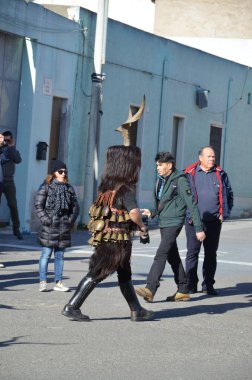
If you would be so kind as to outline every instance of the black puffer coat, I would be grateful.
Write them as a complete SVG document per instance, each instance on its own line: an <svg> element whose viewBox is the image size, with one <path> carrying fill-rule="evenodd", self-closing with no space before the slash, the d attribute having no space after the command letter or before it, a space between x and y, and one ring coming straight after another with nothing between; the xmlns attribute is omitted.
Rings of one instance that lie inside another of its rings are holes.
<svg viewBox="0 0 252 380"><path fill-rule="evenodd" d="M79 213L79 207L76 195L74 189L70 184L66 184L67 190L70 194L71 201L69 210L62 212L62 215L55 215L53 211L53 205L49 203L48 191L52 190L52 186L49 184L43 183L40 187L36 195L35 200L35 211L41 222L39 234L39 241L42 246L49 247L58 247L63 248L71 246L71 229Z"/></svg>

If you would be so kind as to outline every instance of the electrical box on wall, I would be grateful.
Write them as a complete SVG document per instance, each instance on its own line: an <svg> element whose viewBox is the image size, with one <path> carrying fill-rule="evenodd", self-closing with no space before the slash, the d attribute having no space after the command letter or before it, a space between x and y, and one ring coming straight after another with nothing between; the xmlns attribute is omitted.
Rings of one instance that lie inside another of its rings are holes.
<svg viewBox="0 0 252 380"><path fill-rule="evenodd" d="M196 103L198 107L202 109L202 108L206 108L208 105L208 92L210 91L202 89L198 89L196 92Z"/></svg>
<svg viewBox="0 0 252 380"><path fill-rule="evenodd" d="M45 142L41 142L41 141L37 144L36 159L37 160L46 160L46 156L48 144Z"/></svg>

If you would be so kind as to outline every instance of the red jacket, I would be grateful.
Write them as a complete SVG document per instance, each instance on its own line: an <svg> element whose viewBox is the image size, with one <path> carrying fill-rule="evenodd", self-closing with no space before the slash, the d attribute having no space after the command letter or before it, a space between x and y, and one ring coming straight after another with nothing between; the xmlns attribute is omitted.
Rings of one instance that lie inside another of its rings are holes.
<svg viewBox="0 0 252 380"><path fill-rule="evenodd" d="M219 184L219 201L220 205L219 214L225 219L230 216L231 210L233 206L233 192L226 172L219 166L215 164L215 169L216 169L215 173ZM195 198L196 203L198 198L194 177L196 169L200 163L199 161L194 163L187 167L184 171L187 175L189 180L190 186Z"/></svg>

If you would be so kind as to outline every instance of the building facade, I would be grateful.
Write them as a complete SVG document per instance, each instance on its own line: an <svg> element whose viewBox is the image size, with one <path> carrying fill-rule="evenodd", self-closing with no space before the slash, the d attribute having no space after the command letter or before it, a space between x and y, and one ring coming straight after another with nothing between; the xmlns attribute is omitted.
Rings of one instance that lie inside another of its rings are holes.
<svg viewBox="0 0 252 380"><path fill-rule="evenodd" d="M155 12L154 33L168 38L173 36L180 37L222 38L235 39L252 39L252 4L250 0L220 0L210 1L212 0L152 0L155 4Z"/></svg>
<svg viewBox="0 0 252 380"><path fill-rule="evenodd" d="M132 128L133 140L142 150L143 161L138 192L139 206L151 208L153 187L156 179L154 158L157 151L168 150L175 154L177 167L182 169L197 159L198 148L210 143L215 146L219 163L229 174L235 195L234 217L252 216L252 179L249 175L244 184L244 172L250 172L250 166L252 130L250 126L252 115L252 77L250 68L208 54L166 39L133 28L109 19L107 36L106 63L103 68L106 78L102 85L102 112L98 152L99 176L103 170L105 152L108 146L123 143L122 135L115 130L127 119L129 111L134 114L139 108L144 95L146 99L144 115ZM69 167L70 179L76 190L81 207L79 222L84 224L87 220L86 189L85 182L90 114L91 76L93 72L93 55L96 15L89 11L79 8L79 21L71 21L38 5L20 0L0 1L0 29L1 41L6 38L4 51L17 54L15 75L15 81L20 84L8 99L1 96L1 106L0 121L1 129L12 129L17 139L17 147L21 153L24 162L17 166L16 177L18 200L23 231L36 231L36 220L33 209L34 194L47 174L49 158L58 157L65 161ZM46 143L47 150L43 159L37 159L38 143ZM1 65L8 68L8 58L6 53L0 56ZM3 74L7 69L2 71L2 91L7 89L7 82L3 80ZM12 37L19 48L10 49ZM10 120L10 116L15 111L16 119ZM7 109L13 97L14 105Z"/></svg>
<svg viewBox="0 0 252 380"><path fill-rule="evenodd" d="M242 0L238 2L235 0L218 0L214 1L204 0L152 0L155 5L155 15L154 28L153 32L158 35L201 50L248 66L252 66L252 29L251 25L252 15L252 3L248 0Z"/></svg>

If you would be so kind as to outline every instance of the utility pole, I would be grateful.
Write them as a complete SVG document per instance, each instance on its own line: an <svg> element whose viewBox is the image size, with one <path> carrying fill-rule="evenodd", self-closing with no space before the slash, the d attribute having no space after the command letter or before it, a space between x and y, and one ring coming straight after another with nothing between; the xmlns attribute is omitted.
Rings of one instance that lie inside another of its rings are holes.
<svg viewBox="0 0 252 380"><path fill-rule="evenodd" d="M95 40L94 53L94 72L91 76L92 82L91 97L88 141L86 163L84 190L84 205L83 214L84 218L87 218L89 208L96 196L98 177L99 144L100 128L100 121L102 113L102 83L106 76L102 72L102 66L105 62L105 61L107 26L108 10L109 0L99 0L98 3Z"/></svg>

